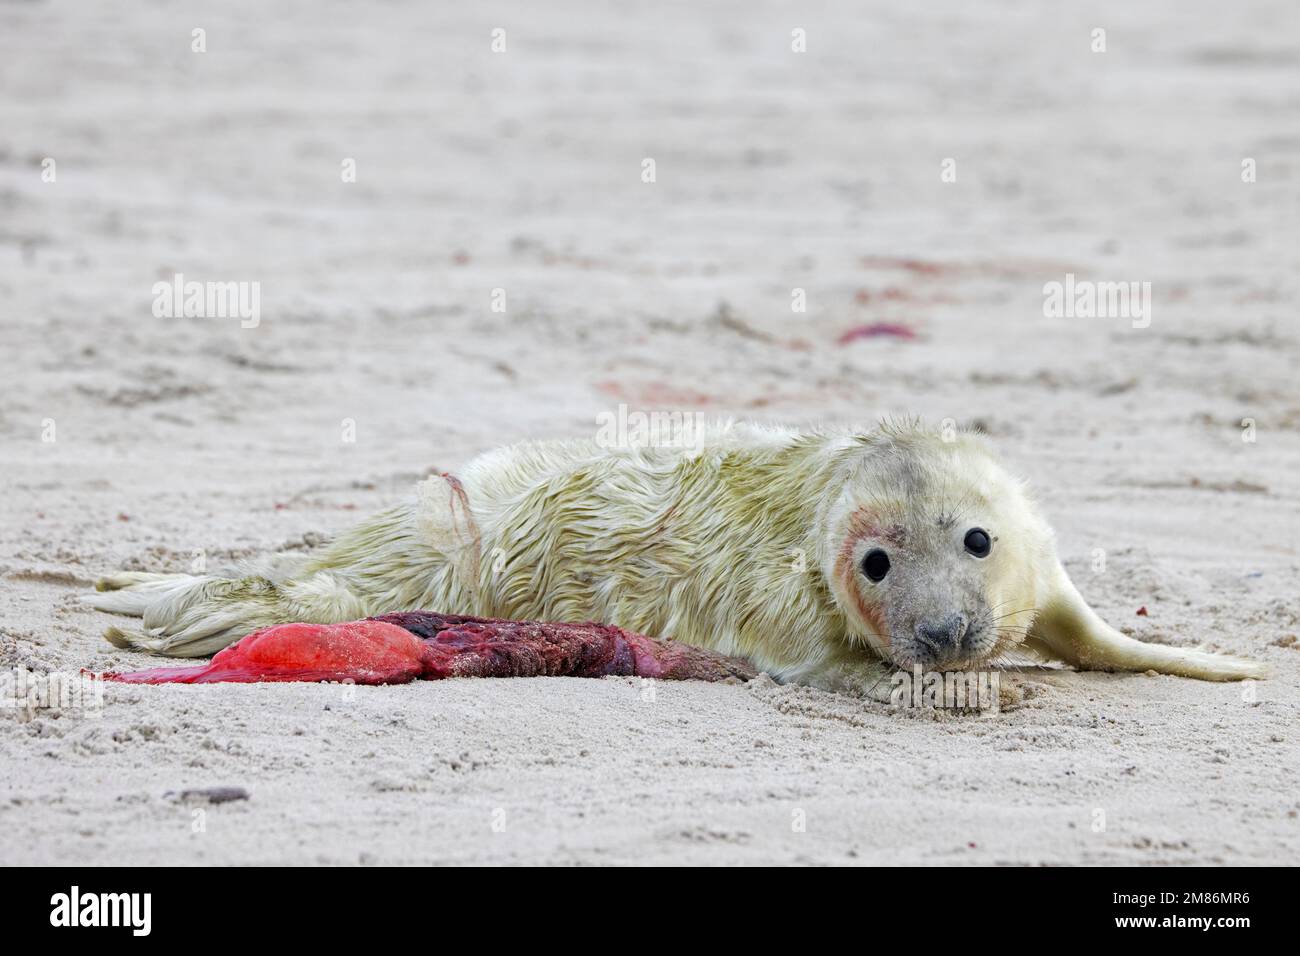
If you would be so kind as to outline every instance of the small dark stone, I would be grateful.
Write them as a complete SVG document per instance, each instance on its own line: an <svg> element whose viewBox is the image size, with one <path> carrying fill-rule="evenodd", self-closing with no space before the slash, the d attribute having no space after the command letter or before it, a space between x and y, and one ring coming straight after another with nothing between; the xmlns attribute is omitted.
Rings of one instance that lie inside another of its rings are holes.
<svg viewBox="0 0 1300 956"><path fill-rule="evenodd" d="M188 789L178 792L170 791L166 796L173 796L181 802L205 802L213 804L218 804L241 800L246 800L250 798L248 791L241 787L217 787Z"/></svg>

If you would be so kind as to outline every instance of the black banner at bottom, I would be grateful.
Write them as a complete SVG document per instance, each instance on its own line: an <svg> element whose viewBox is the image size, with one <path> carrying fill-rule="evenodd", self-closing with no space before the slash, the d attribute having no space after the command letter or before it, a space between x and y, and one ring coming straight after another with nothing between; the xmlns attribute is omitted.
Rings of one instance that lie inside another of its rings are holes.
<svg viewBox="0 0 1300 956"><path fill-rule="evenodd" d="M845 928L847 918L859 913L873 932L892 924L936 931L951 944L964 923L984 934L1003 921L1006 931L1065 931L1070 942L1103 937L1188 942L1193 936L1229 946L1260 930L1285 933L1290 923L1281 912L1290 874L1257 869L882 869L791 875L789 870L764 873L759 883L753 871L731 871L720 888L717 873L622 871L601 876L578 870L539 878L537 874L438 872L384 869L48 869L9 870L11 887L3 904L11 939L27 941L29 931L76 936L77 943L200 940L205 944L319 940L326 944L371 943L397 927L444 924L465 929L481 922L498 942L503 928L549 926L541 932L554 939L556 918L583 926L621 920L650 933L661 920L676 935L684 922L704 928L720 913L718 934L741 932L750 920L766 934L776 921L782 932L809 932L811 914L819 912L821 925Z"/></svg>

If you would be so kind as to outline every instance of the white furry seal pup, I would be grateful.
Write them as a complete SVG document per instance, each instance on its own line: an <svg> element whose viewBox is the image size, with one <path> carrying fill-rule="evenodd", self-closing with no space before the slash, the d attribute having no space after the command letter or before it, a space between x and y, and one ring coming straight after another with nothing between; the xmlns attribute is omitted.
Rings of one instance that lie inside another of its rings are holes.
<svg viewBox="0 0 1300 956"><path fill-rule="evenodd" d="M143 632L107 631L112 643L182 658L210 655L256 629L290 621L329 623L413 609L507 618L602 622L747 659L776 678L834 690L872 692L894 668L971 669L1019 646L1084 669L1160 672L1216 681L1262 676L1261 665L1198 650L1138 642L1107 626L1082 599L1058 560L1052 531L1023 489L974 434L943 437L914 424L882 426L874 430L787 430L735 424L709 428L687 447L603 448L595 441L527 442L482 455L456 477L445 475L422 482L411 502L379 513L311 555L275 558L219 577L125 573L103 579L90 603L104 610L143 617Z"/></svg>

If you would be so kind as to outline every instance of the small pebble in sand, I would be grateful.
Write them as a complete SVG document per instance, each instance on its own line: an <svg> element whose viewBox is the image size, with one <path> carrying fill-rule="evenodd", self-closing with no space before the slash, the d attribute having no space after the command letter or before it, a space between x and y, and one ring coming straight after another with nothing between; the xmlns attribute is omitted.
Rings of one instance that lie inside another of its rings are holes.
<svg viewBox="0 0 1300 956"><path fill-rule="evenodd" d="M165 796L174 798L181 802L204 802L216 804L250 799L249 793L242 787L225 786L219 787L188 789L179 792L169 791Z"/></svg>

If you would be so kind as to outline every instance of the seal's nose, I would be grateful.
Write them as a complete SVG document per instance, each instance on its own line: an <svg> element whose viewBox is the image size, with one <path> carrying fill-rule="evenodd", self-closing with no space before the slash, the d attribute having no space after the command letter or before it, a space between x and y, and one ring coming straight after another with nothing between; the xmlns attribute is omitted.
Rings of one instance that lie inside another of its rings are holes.
<svg viewBox="0 0 1300 956"><path fill-rule="evenodd" d="M966 619L960 614L954 614L942 620L923 621L917 624L916 631L918 639L936 653L941 655L957 648L966 629Z"/></svg>

